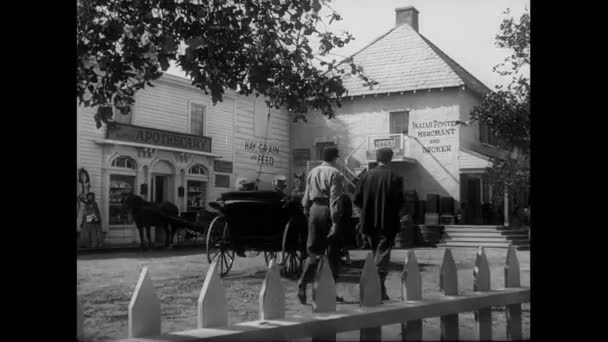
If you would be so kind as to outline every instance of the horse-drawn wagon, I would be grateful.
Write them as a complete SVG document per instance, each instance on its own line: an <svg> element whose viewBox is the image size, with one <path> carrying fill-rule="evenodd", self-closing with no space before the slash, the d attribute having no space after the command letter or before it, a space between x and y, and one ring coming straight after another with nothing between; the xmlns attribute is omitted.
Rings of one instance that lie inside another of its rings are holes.
<svg viewBox="0 0 608 342"><path fill-rule="evenodd" d="M193 238L205 240L207 259L209 264L218 258L221 275L225 275L230 271L235 259L235 254L242 254L245 250L263 252L267 264L274 258L280 257L283 275L289 277L300 275L306 251L306 239L307 235L306 220L298 201L288 200L283 194L273 191L236 191L223 193L218 201L209 203L210 207L218 211L218 213L204 212L198 218L187 216L188 214L177 215L177 207L171 203L152 204L133 194L126 194L123 199L123 206L132 213L139 232L142 248L146 248L144 233L145 229L149 246L151 245L150 226L162 227L166 233L165 247L172 247L175 234L179 243Z"/></svg>
<svg viewBox="0 0 608 342"><path fill-rule="evenodd" d="M229 272L235 259L235 254L246 250L263 252L267 263L272 259L277 257L282 266L283 276L294 277L300 274L306 251L306 220L298 203L287 199L280 193L273 191L237 191L224 193L218 201L210 203L209 206L221 212L212 222L207 233L206 239L207 257L210 263L217 259L222 277Z"/></svg>

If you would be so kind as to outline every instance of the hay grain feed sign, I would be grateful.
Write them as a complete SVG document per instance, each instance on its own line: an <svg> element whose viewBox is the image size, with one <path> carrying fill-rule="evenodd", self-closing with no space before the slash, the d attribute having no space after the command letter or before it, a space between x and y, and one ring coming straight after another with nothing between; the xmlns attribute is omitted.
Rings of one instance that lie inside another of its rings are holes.
<svg viewBox="0 0 608 342"><path fill-rule="evenodd" d="M433 153L452 152L455 150L455 146L453 142L449 141L452 138L456 137L457 130L459 125L459 121L452 121L448 120L444 121L432 120L433 121L412 122L414 128L416 132L416 137L425 145L422 149L424 153Z"/></svg>
<svg viewBox="0 0 608 342"><path fill-rule="evenodd" d="M262 143L253 142L245 142L245 152L253 154L251 157L252 160L256 160L257 164L264 165L274 166L277 159L280 151L278 146Z"/></svg>

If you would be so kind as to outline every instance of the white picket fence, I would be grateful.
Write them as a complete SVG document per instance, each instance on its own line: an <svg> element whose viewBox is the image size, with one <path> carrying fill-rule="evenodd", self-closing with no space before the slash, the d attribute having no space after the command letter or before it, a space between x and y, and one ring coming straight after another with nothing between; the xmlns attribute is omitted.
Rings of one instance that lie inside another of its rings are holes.
<svg viewBox="0 0 608 342"><path fill-rule="evenodd" d="M514 246L509 246L505 267L505 288L492 290L489 264L482 246L477 251L474 272L474 292L463 295L458 294L457 268L450 249L446 249L440 271L441 299L423 300L421 275L414 251L408 251L401 279L402 287L402 301L390 301L382 304L380 281L371 253L367 256L360 280L360 307L348 310L336 310L335 285L326 259L322 260L313 285L314 296L312 318L285 318L285 292L281 282L279 265L272 260L261 287L259 303L259 320L229 324L226 296L216 263L212 264L207 273L198 301L198 329L161 334L161 308L147 267L143 268L128 308L128 324L129 338L121 341L126 342L188 342L245 340L256 341L287 341L312 337L313 341L335 341L337 333L359 329L361 341L381 341L381 326L392 324L402 324L402 340L422 340L422 318L440 317L441 340L459 340L459 313L475 312L476 330L478 340L492 340L492 323L491 306L505 306L507 340L522 340L522 314L521 303L530 301L530 289L520 287L520 268ZM83 319L81 305L78 301L78 337L83 335Z"/></svg>

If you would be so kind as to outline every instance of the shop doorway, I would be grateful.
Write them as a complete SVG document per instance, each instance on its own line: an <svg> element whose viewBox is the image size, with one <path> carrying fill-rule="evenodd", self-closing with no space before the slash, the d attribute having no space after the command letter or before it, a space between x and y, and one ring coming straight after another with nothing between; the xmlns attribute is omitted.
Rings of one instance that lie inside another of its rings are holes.
<svg viewBox="0 0 608 342"><path fill-rule="evenodd" d="M166 201L173 203L175 203L175 189L173 172L174 170L173 166L168 162L164 161L159 161L152 167L151 178L150 201L157 204ZM165 231L159 227L154 227L153 232L153 241L156 243L164 243L165 239Z"/></svg>
<svg viewBox="0 0 608 342"><path fill-rule="evenodd" d="M463 174L461 177L461 193L464 223L467 224L479 225L483 224L482 207L482 174Z"/></svg>
<svg viewBox="0 0 608 342"><path fill-rule="evenodd" d="M165 175L153 175L152 192L152 201L155 203L161 203L168 200L169 189L168 184L169 186L169 176Z"/></svg>

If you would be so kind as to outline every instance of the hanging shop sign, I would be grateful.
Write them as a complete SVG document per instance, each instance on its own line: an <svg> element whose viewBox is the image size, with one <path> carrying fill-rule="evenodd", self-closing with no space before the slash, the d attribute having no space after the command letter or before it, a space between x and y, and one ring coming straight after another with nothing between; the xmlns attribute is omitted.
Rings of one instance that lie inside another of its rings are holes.
<svg viewBox="0 0 608 342"><path fill-rule="evenodd" d="M252 154L251 159L256 161L259 165L266 165L273 166L278 158L280 150L278 146L262 143L250 141L246 141L244 148L245 152Z"/></svg>
<svg viewBox="0 0 608 342"><path fill-rule="evenodd" d="M416 132L416 137L423 141L425 146L422 149L423 153L432 153L451 152L455 151L454 141L450 138L456 137L457 129L460 124L460 121L450 120L446 120L442 121L436 120L431 121L412 122L414 128Z"/></svg>
<svg viewBox="0 0 608 342"><path fill-rule="evenodd" d="M384 139L375 139L374 142L374 147L377 149L385 148L398 149L400 146L400 138L398 137L392 137L394 138Z"/></svg>
<svg viewBox="0 0 608 342"><path fill-rule="evenodd" d="M192 150L204 152L211 152L211 145L212 141L210 137L200 136L162 130L120 123L115 123L108 126L106 138L112 140L116 140L146 144Z"/></svg>
<svg viewBox="0 0 608 342"><path fill-rule="evenodd" d="M226 173L233 173L233 163L228 161L216 160L214 160L214 170L215 172Z"/></svg>

